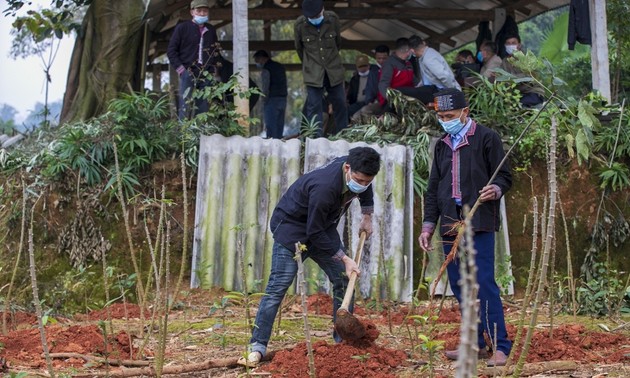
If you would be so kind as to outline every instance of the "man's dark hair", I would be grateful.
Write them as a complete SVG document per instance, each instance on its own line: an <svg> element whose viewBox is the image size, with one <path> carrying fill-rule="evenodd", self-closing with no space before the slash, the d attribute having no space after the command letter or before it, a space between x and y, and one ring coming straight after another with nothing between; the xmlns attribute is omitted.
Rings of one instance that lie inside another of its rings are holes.
<svg viewBox="0 0 630 378"><path fill-rule="evenodd" d="M258 57L266 58L270 58L270 57L267 51L263 50L257 50L253 56L253 58L260 58Z"/></svg>
<svg viewBox="0 0 630 378"><path fill-rule="evenodd" d="M505 36L504 40L506 40L511 38L515 38L519 41L517 42L520 43L522 42L520 36L517 34L509 34Z"/></svg>
<svg viewBox="0 0 630 378"><path fill-rule="evenodd" d="M380 166L380 153L369 147L356 147L351 149L350 150L346 162L353 171L362 173L368 176L375 176L379 172Z"/></svg>
<svg viewBox="0 0 630 378"><path fill-rule="evenodd" d="M402 37L400 38L398 38L395 43L395 48L396 50L403 49L407 49L410 47L408 38Z"/></svg>
<svg viewBox="0 0 630 378"><path fill-rule="evenodd" d="M409 44L410 48L415 49L419 47L420 46L425 44L425 42L422 38L417 35L411 35L413 36L409 37Z"/></svg>
<svg viewBox="0 0 630 378"><path fill-rule="evenodd" d="M483 42L480 48L485 51L489 51L495 54L497 53L497 47L496 43L488 40Z"/></svg>
<svg viewBox="0 0 630 378"><path fill-rule="evenodd" d="M389 55L390 51L390 48L386 45L379 45L374 48L374 53L385 53Z"/></svg>
<svg viewBox="0 0 630 378"><path fill-rule="evenodd" d="M461 56L465 58L467 58L469 57L474 59L474 56L471 50L465 49L458 52L457 56Z"/></svg>

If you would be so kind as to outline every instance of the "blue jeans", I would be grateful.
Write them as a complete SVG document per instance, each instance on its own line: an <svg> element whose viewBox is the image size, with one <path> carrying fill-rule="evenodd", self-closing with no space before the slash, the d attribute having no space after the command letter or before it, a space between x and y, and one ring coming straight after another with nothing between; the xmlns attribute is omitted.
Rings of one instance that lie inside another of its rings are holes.
<svg viewBox="0 0 630 378"><path fill-rule="evenodd" d="M472 238L476 252L477 278L479 288L478 297L480 301L480 324L478 328L478 345L481 350L487 346L483 335L484 330L494 343L495 338L494 328L496 324L496 349L509 355L512 344L508 338L499 288L495 280L495 254L494 250L495 232L479 232ZM461 289L459 285L460 275L459 269L461 261L457 258L447 266L449 284L457 300L461 305ZM451 250L454 238L444 236L443 241L444 252L446 256Z"/></svg>
<svg viewBox="0 0 630 378"><path fill-rule="evenodd" d="M179 92L178 96L179 100L178 116L180 120L192 118L196 115L207 112L209 108L208 101L202 98L193 98L194 91L201 91L210 85L210 81L201 74L197 75L193 75L190 71L186 70L181 75L179 79Z"/></svg>
<svg viewBox="0 0 630 378"><path fill-rule="evenodd" d="M270 97L265 99L263 119L266 127L267 137L270 138L281 139L283 135L285 117L285 113L287 101L287 97Z"/></svg>
<svg viewBox="0 0 630 378"><path fill-rule="evenodd" d="M309 121L315 116L316 121L319 122L319 129L317 137L322 136L323 132L323 117L324 105L327 109L327 103L331 103L333 110L333 115L335 123L335 130L332 130L332 133L336 133L346 128L348 124L348 111L346 105L346 100L344 87L343 83L331 87L327 75L325 75L323 87L319 87L307 86L307 96L305 112L305 116ZM327 97L324 99L324 89L327 93Z"/></svg>
<svg viewBox="0 0 630 378"><path fill-rule="evenodd" d="M271 271L265 292L258 309L250 341L250 352L260 352L264 357L268 345L276 315L279 307L288 289L294 281L297 273L297 263L294 259L295 252L274 241L273 249ZM336 318L336 313L341 304L348 283L348 279L345 274L345 266L342 261L334 259L330 256L322 254L310 247L309 251L302 254L302 259L311 258L325 272L332 284L333 290L333 323ZM340 342L341 338L334 332L333 337L336 342ZM353 313L353 299L348 310Z"/></svg>

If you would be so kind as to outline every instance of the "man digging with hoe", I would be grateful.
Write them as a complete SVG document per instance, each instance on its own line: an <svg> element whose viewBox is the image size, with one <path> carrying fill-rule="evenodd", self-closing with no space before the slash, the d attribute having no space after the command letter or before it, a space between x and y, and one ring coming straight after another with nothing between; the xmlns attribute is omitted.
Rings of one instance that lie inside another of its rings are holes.
<svg viewBox="0 0 630 378"><path fill-rule="evenodd" d="M341 301L348 286L348 277L356 277L360 272L357 263L346 254L337 227L339 221L355 198L359 199L363 216L359 228L362 240L372 233L373 193L371 184L380 167L380 155L374 149L367 147L357 147L350 150L348 156L339 157L323 166L305 174L292 184L280 200L271 217L270 226L274 238L271 271L265 292L257 312L249 347L250 352L247 358L241 358L238 363L250 367L256 366L265 355L278 309L288 289L295 280L298 269L293 246L299 242L307 247L307 251L302 253L302 259L310 258L317 263L331 281L333 293L333 322L335 322L338 310L343 319L339 325L337 322L333 336L336 343L349 335L343 332L357 330L360 334L362 327L353 316L352 288L344 304L344 308L340 309ZM342 336L336 330L341 326ZM355 327L347 330L347 326ZM350 334L355 337L363 336Z"/></svg>

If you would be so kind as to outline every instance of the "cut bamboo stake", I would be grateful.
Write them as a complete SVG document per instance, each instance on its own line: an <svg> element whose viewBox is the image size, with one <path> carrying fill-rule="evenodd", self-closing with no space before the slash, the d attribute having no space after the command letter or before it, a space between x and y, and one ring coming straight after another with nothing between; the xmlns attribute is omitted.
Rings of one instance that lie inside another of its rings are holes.
<svg viewBox="0 0 630 378"><path fill-rule="evenodd" d="M478 291L476 257L476 251L474 247L472 227L469 219L464 226L465 230L465 244L460 246L462 253L460 253L460 267L461 296L462 300L461 307L462 316L460 330L460 343L458 349L459 354L456 364L456 377L460 378L477 377L477 364L479 347L477 343L478 319L477 296Z"/></svg>
<svg viewBox="0 0 630 378"><path fill-rule="evenodd" d="M549 157L549 189L550 193L549 206L549 213L547 223L546 241L543 252L539 278L539 283L528 330L525 342L517 364L514 370L513 377L519 377L522 370L528 353L536 323L540 304L543 296L543 291L546 281L549 258L553 235L553 229L555 222L555 209L557 192L556 167L557 121L555 117L551 117L551 135Z"/></svg>
<svg viewBox="0 0 630 378"><path fill-rule="evenodd" d="M304 324L304 328L305 338L309 363L309 374L311 378L316 378L316 373L314 357L311 340L310 331L310 325L308 319L306 296L306 283L304 275L304 267L302 259L302 252L307 248L299 242L295 244L296 251L295 256L298 267L298 287L300 292L302 307L302 313Z"/></svg>

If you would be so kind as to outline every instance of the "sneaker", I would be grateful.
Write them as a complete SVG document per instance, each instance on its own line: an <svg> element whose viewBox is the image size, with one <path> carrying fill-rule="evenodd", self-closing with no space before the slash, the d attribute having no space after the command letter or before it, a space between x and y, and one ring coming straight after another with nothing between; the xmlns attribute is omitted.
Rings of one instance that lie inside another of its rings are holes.
<svg viewBox="0 0 630 378"><path fill-rule="evenodd" d="M497 350L493 355L487 362L487 366L490 367L501 366L505 366L507 361L507 355L503 352L499 350Z"/></svg>
<svg viewBox="0 0 630 378"><path fill-rule="evenodd" d="M459 355L459 351L457 350L448 350L444 352L445 357L450 360L457 360ZM488 351L485 349L481 349L478 353L478 359L487 359L489 356Z"/></svg>
<svg viewBox="0 0 630 378"><path fill-rule="evenodd" d="M249 368L253 368L258 366L258 365L262 359L262 354L259 352L250 352L246 360L244 357L239 358L237 362L238 365L244 366Z"/></svg>

